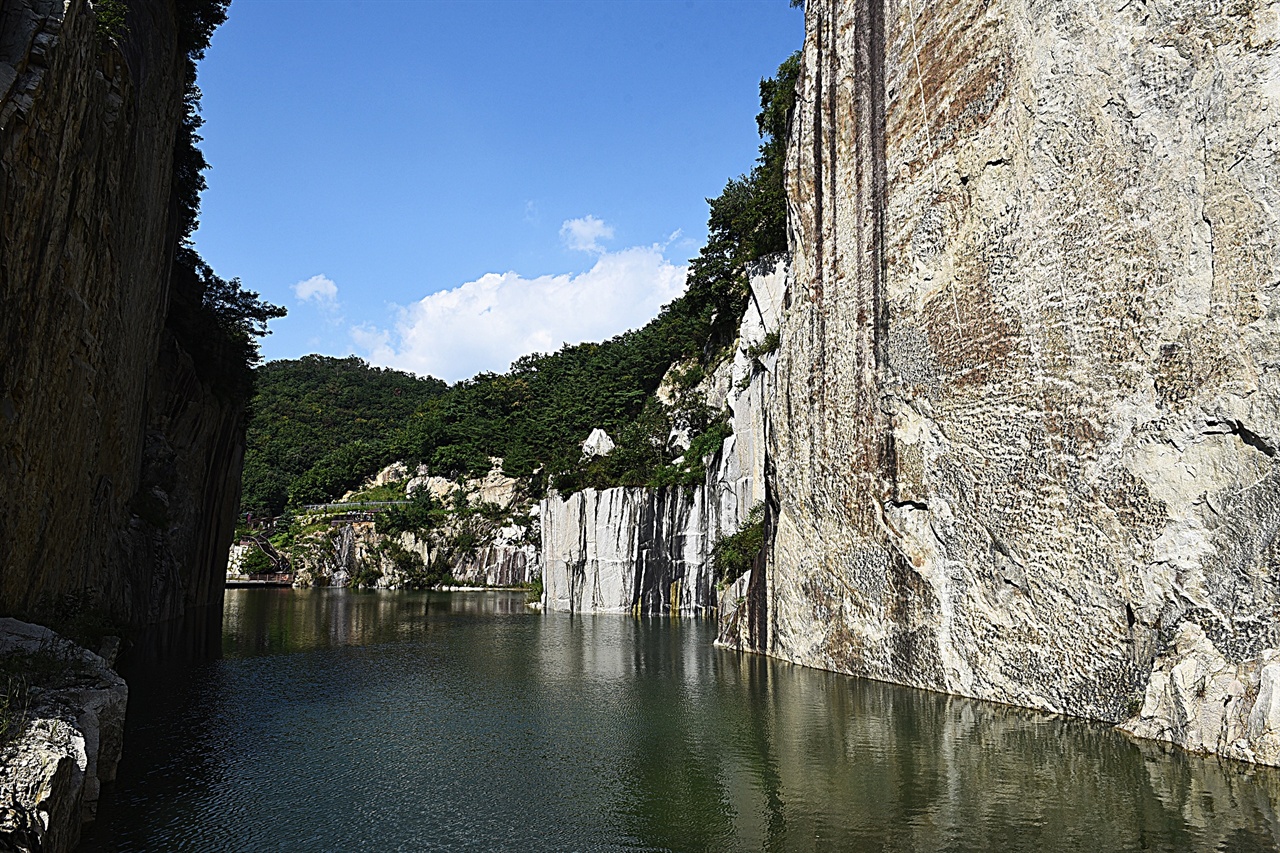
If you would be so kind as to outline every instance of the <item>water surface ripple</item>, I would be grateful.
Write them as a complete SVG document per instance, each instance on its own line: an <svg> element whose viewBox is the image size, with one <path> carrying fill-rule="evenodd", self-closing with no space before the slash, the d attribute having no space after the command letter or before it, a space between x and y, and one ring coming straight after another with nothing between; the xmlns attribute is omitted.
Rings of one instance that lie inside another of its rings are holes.
<svg viewBox="0 0 1280 853"><path fill-rule="evenodd" d="M221 660L158 665L133 673L125 761L86 851L614 850L1089 851L1275 850L1280 847L1280 774L1273 770L1185 755L1131 740L1105 726L870 682L714 649L710 622L532 613L519 594L227 590Z"/></svg>

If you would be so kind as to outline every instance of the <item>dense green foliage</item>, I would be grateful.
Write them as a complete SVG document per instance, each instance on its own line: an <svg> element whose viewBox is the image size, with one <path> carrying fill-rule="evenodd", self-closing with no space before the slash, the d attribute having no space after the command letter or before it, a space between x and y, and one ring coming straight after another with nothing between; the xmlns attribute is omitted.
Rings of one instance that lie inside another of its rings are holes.
<svg viewBox="0 0 1280 853"><path fill-rule="evenodd" d="M737 533L720 538L714 546L712 554L713 569L719 584L729 585L751 569L764 544L764 521L763 504L758 504L751 508L746 521Z"/></svg>
<svg viewBox="0 0 1280 853"><path fill-rule="evenodd" d="M648 325L603 342L568 345L555 353L523 356L504 374L485 373L447 388L437 381L371 367L355 358L341 360L314 356L260 367L244 475L243 508L256 513L277 513L287 504L297 505L334 499L389 462L398 459L451 479L487 472L491 457L501 457L507 475L529 478L535 496L548 485L566 492L587 486L692 484L704 480L703 457L718 450L731 428L721 413L710 412L691 389L728 355L749 298L748 275L753 264L787 250L783 161L798 69L798 53L783 62L775 79L761 81L760 156L751 173L729 181L722 195L710 200L708 243L690 265L686 293L668 305ZM582 463L580 444L596 426L605 429L618 445L610 455ZM669 368L678 363L675 406L661 405L653 395ZM693 443L680 462L675 461L666 443L673 427L687 432Z"/></svg>
<svg viewBox="0 0 1280 853"><path fill-rule="evenodd" d="M380 514L376 521L376 529L379 534L386 536L396 536L406 532L421 534L441 528L446 525L449 519L449 514L445 505L432 497L425 488L416 492L412 500L402 506L395 506Z"/></svg>
<svg viewBox="0 0 1280 853"><path fill-rule="evenodd" d="M372 367L356 358L339 359L315 355L296 360L271 362L256 370L257 387L249 429L243 480L242 508L257 515L277 515L292 498L295 504L320 503L357 486L364 477L396 458L388 437L397 434L447 388L443 381L419 378L402 372Z"/></svg>

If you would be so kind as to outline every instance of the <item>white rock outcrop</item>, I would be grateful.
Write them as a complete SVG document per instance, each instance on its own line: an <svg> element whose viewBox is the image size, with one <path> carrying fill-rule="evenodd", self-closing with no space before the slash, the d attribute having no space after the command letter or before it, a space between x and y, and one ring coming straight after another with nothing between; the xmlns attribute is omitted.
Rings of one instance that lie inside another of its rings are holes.
<svg viewBox="0 0 1280 853"><path fill-rule="evenodd" d="M1124 723L1129 730L1187 747L1279 764L1274 689L1280 633L1280 469L1280 86L1280 26L1275 2L1104 5L1090 0L968 0L924 5L808 0L804 54L788 165L795 276L786 296L769 422L774 491L768 571L752 573L756 648L795 662L963 695Z"/></svg>
<svg viewBox="0 0 1280 853"><path fill-rule="evenodd" d="M606 431L601 428L594 428L582 445L582 455L584 459L606 456L614 450L615 444Z"/></svg>
<svg viewBox="0 0 1280 853"><path fill-rule="evenodd" d="M1122 725L1125 730L1143 737L1176 743L1193 751L1211 752L1242 760L1275 763L1274 756L1280 755L1280 652L1267 648L1259 657L1235 662L1220 652L1197 623L1182 621L1170 647L1157 659L1144 693L1139 714Z"/></svg>
<svg viewBox="0 0 1280 853"><path fill-rule="evenodd" d="M520 481L502 473L503 458L490 457L490 470L482 477L468 479L461 481L428 474L426 466L420 466L406 484L406 495L411 497L424 488L434 498L441 501L449 500L461 489L470 504L486 503L495 504L503 508L512 507L519 499Z"/></svg>
<svg viewBox="0 0 1280 853"><path fill-rule="evenodd" d="M377 533L375 521L341 521L333 524L329 530L302 537L290 553L297 587L347 586L358 579L380 589L398 589L413 585L416 581L398 569L393 551L397 547L415 556L426 566L445 561L445 568L452 577L464 583L491 586L516 586L530 582L540 576L541 565L538 545L529 541L524 527L515 524L498 527L484 525L482 543L461 551L453 545L451 538L456 531L450 527L420 538L408 532L392 536Z"/></svg>

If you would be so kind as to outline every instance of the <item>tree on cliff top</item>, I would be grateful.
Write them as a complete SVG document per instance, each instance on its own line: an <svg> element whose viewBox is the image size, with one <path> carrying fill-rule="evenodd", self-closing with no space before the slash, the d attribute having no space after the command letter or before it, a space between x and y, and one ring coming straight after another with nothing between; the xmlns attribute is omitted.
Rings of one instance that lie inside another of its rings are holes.
<svg viewBox="0 0 1280 853"><path fill-rule="evenodd" d="M253 369L260 361L257 339L269 333L266 322L285 315L285 308L261 301L258 293L244 289L239 279L224 280L197 254L190 241L198 223L200 193L207 185L202 173L209 166L199 148L200 92L196 82L196 62L203 57L215 29L225 20L228 0L178 0L178 47L184 58L183 116L175 138L174 171L171 191L180 239L172 269L170 309L166 324L195 363L198 374L223 396L245 401L252 394Z"/></svg>

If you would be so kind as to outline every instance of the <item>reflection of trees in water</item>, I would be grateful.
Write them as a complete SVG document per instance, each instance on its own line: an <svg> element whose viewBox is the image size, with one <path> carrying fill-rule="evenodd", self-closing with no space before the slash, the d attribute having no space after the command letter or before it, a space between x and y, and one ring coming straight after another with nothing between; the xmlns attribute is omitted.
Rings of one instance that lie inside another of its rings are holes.
<svg viewBox="0 0 1280 853"><path fill-rule="evenodd" d="M232 657L295 652L342 646L362 646L404 640L442 628L441 620L470 617L481 618L528 613L523 594L500 591L444 593L335 589L294 590L290 589L228 589L224 611L223 652Z"/></svg>

